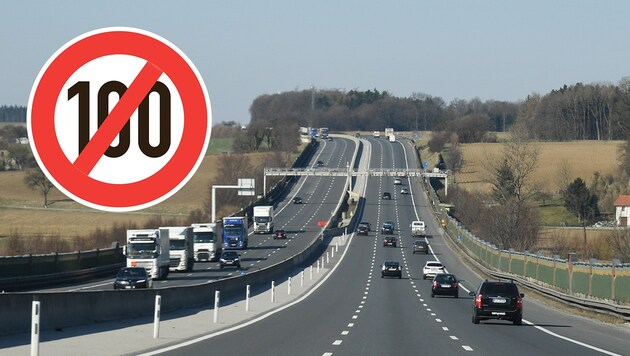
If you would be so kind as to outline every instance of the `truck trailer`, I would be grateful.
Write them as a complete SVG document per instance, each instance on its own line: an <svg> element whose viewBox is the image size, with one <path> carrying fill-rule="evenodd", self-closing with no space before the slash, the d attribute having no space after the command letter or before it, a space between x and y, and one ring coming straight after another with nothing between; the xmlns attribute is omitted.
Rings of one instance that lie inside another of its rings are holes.
<svg viewBox="0 0 630 356"><path fill-rule="evenodd" d="M162 236L167 236L169 240L170 256L170 262L169 267L170 271L177 271L188 272L193 270L195 260L194 255L194 238L192 228L187 226L185 227L160 227L160 232Z"/></svg>
<svg viewBox="0 0 630 356"><path fill-rule="evenodd" d="M222 241L221 224L213 223L196 223L191 225L194 237L194 251L195 261L217 261L221 255L223 243Z"/></svg>
<svg viewBox="0 0 630 356"><path fill-rule="evenodd" d="M254 229L254 233L272 233L274 228L273 218L274 212L273 206L255 206L253 209Z"/></svg>
<svg viewBox="0 0 630 356"><path fill-rule="evenodd" d="M160 229L135 229L133 230L127 230L126 244L124 249L124 253L127 258L127 267L144 267L149 275L154 279L166 279L169 273L170 254L169 249L169 241L168 234L164 237Z"/></svg>

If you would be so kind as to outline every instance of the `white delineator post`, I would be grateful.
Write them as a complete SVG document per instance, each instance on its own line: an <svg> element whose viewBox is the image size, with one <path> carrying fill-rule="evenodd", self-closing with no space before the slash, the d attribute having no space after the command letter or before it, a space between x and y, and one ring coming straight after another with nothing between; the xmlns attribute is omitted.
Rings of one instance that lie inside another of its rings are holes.
<svg viewBox="0 0 630 356"><path fill-rule="evenodd" d="M159 325L160 321L161 305L161 297L160 295L156 295L155 301L154 320L153 338L155 339L159 338Z"/></svg>
<svg viewBox="0 0 630 356"><path fill-rule="evenodd" d="M275 281L272 281L271 284L271 303L274 303L275 297Z"/></svg>
<svg viewBox="0 0 630 356"><path fill-rule="evenodd" d="M311 264L310 269L310 273L309 271L310 275L310 280L314 279L313 278L313 267Z"/></svg>
<svg viewBox="0 0 630 356"><path fill-rule="evenodd" d="M216 322L217 324L218 320L219 305L220 299L220 291L216 290L218 291L215 291L214 310L214 316L213 320L215 324Z"/></svg>
<svg viewBox="0 0 630 356"><path fill-rule="evenodd" d="M246 305L245 307L246 311L249 311L250 307L250 285L247 285L246 288Z"/></svg>
<svg viewBox="0 0 630 356"><path fill-rule="evenodd" d="M289 275L288 280L288 287L287 292L288 290L288 295L292 294L291 293L291 278Z"/></svg>
<svg viewBox="0 0 630 356"><path fill-rule="evenodd" d="M300 286L303 287L304 283L304 270L302 270L300 276Z"/></svg>
<svg viewBox="0 0 630 356"><path fill-rule="evenodd" d="M40 314L40 301L33 301L32 306L32 316L31 339L31 356L39 356L39 348Z"/></svg>

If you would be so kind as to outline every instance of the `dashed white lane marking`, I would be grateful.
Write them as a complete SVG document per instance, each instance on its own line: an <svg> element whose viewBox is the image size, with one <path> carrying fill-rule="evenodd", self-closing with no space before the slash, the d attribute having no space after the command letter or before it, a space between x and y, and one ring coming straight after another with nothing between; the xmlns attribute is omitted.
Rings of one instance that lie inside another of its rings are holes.
<svg viewBox="0 0 630 356"><path fill-rule="evenodd" d="M352 319L357 319L358 317L358 315L354 315L353 314Z"/></svg>
<svg viewBox="0 0 630 356"><path fill-rule="evenodd" d="M355 313L359 313L362 311L360 310L356 310Z"/></svg>
<svg viewBox="0 0 630 356"><path fill-rule="evenodd" d="M464 345L462 346L464 350L469 351L473 351L473 350L470 346Z"/></svg>
<svg viewBox="0 0 630 356"><path fill-rule="evenodd" d="M354 325L354 323L350 323L349 322L348 327L353 327Z"/></svg>
<svg viewBox="0 0 630 356"><path fill-rule="evenodd" d="M445 331L449 331L448 327L443 327L441 328Z"/></svg>
<svg viewBox="0 0 630 356"><path fill-rule="evenodd" d="M440 323L443 321L440 319L436 318L436 320L435 318L436 322Z"/></svg>
<svg viewBox="0 0 630 356"><path fill-rule="evenodd" d="M334 354L330 352L327 352L322 355L323 356L331 356Z"/></svg>
<svg viewBox="0 0 630 356"><path fill-rule="evenodd" d="M459 340L458 337L452 335L449 337L453 340Z"/></svg>
<svg viewBox="0 0 630 356"><path fill-rule="evenodd" d="M345 330L343 331L342 331L341 335L348 335L349 333L349 331Z"/></svg>
<svg viewBox="0 0 630 356"><path fill-rule="evenodd" d="M332 345L338 346L339 345L342 343L342 340L335 340Z"/></svg>

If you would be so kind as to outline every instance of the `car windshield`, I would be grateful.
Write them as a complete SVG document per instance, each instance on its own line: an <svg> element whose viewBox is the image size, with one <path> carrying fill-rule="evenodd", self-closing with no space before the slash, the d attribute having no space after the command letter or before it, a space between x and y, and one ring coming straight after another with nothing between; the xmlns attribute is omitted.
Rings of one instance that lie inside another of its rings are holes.
<svg viewBox="0 0 630 356"><path fill-rule="evenodd" d="M142 268L134 268L132 269L124 269L120 271L119 270L118 276L119 278L134 277L142 277L146 276L146 271Z"/></svg>
<svg viewBox="0 0 630 356"><path fill-rule="evenodd" d="M235 252L225 252L222 257L228 259L232 259L237 257L237 253Z"/></svg>
<svg viewBox="0 0 630 356"><path fill-rule="evenodd" d="M440 263L434 263L436 262L432 263L430 262L425 265L428 267L442 267L442 264Z"/></svg>
<svg viewBox="0 0 630 356"><path fill-rule="evenodd" d="M399 266L399 263L397 262L385 262L385 264L384 264L386 268L397 267Z"/></svg>
<svg viewBox="0 0 630 356"><path fill-rule="evenodd" d="M517 288L515 284L511 283L485 283L482 287L480 292L482 295L503 296L513 296L518 294Z"/></svg>
<svg viewBox="0 0 630 356"><path fill-rule="evenodd" d="M416 241L415 244L421 246L419 245L424 245L427 243L423 241Z"/></svg>
<svg viewBox="0 0 630 356"><path fill-rule="evenodd" d="M169 246L171 250L184 250L185 248L185 240L181 239L183 240L171 240L169 241L170 246Z"/></svg>

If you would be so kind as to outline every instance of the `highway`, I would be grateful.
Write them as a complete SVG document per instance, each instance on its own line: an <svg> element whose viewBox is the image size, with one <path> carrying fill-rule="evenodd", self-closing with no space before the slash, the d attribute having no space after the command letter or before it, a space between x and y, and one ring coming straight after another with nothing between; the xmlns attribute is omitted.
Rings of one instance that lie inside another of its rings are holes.
<svg viewBox="0 0 630 356"><path fill-rule="evenodd" d="M400 195L400 186L393 186L394 177L370 177L365 191L366 205L362 220L371 222L374 230L378 230L384 220L395 221L399 245L395 248L382 246L382 236L379 231L373 231L367 236L354 236L339 267L322 286L302 302L249 326L165 353L171 355L195 355L212 354L257 355L391 355L424 354L447 355L471 353L485 355L629 355L630 330L626 327L611 325L562 312L530 297L525 289L523 326L516 326L506 321L483 321L478 326L471 323L472 299L466 291L475 289L483 279L463 264L441 235L441 230L431 215L431 209L421 186L420 178L403 179L403 186L410 188L412 195ZM406 142L390 143L383 139L368 138L371 148L370 168L418 167L419 163ZM463 280L459 298L445 297L430 298L430 281L422 279L422 267L427 260L438 260ZM414 239L410 237L409 224L418 217L426 222L431 250L430 255L412 255L411 248ZM380 278L380 265L387 260L399 260L404 267L402 279ZM392 192L392 200L380 200L384 191Z"/></svg>
<svg viewBox="0 0 630 356"><path fill-rule="evenodd" d="M308 246L320 233L322 228L317 226L317 221L328 221L339 202L346 185L346 177L328 177L315 176L300 178L284 201L280 202L275 209L274 223L276 229L285 229L287 233L287 240L274 240L271 234L253 234L250 228L249 249L240 251L242 263L242 269L228 268L220 269L218 262L195 262L194 271L187 273L171 272L166 280L155 281L154 288L163 288L201 283L244 273L248 273L279 262L296 254ZM324 162L324 167L335 168L345 168L348 163L352 162L356 147L355 140L337 138L333 140L318 140L319 144L318 150L309 165L313 167L318 160ZM112 289L114 276L110 278L100 279L76 285L60 286L39 290L49 292L72 291L95 291ZM292 199L295 195L303 198L303 204L293 204Z"/></svg>

